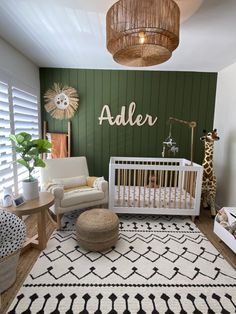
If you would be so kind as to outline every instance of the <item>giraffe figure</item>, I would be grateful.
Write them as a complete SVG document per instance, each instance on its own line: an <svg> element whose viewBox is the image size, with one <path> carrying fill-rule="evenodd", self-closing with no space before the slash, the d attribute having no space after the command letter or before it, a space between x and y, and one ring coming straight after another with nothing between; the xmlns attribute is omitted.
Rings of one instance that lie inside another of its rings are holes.
<svg viewBox="0 0 236 314"><path fill-rule="evenodd" d="M203 130L204 136L200 138L204 142L205 150L205 154L204 159L202 164L203 168L202 192L201 199L202 197L202 204L204 208L210 207L212 218L216 215L215 203L216 189L216 177L214 173L213 164L213 154L214 142L219 140L220 139L217 134L217 130L215 129L212 131L207 133L205 129L204 132Z"/></svg>

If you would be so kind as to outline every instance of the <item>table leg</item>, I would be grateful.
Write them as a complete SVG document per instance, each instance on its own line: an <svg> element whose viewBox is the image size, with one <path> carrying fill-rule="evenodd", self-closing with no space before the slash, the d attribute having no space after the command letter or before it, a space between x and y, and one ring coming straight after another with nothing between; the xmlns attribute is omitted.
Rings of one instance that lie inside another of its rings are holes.
<svg viewBox="0 0 236 314"><path fill-rule="evenodd" d="M47 209L43 209L37 214L37 218L38 236L38 247L41 251L42 250L46 248L47 239L46 232L46 215Z"/></svg>

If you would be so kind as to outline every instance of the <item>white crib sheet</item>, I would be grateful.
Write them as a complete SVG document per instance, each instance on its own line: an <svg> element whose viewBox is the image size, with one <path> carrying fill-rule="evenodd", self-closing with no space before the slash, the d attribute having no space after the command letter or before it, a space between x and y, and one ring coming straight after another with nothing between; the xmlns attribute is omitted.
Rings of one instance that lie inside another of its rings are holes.
<svg viewBox="0 0 236 314"><path fill-rule="evenodd" d="M173 208L190 209L194 208L194 204L195 200L188 192L183 189L180 191L181 189L172 187L152 188L147 187L121 186L115 186L115 207L121 207L119 206L128 207L139 207L162 208Z"/></svg>

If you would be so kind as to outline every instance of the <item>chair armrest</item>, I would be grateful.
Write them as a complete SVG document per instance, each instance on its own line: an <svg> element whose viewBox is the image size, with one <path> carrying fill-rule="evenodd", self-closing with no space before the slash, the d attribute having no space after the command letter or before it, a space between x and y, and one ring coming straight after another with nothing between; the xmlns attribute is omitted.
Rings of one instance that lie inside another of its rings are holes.
<svg viewBox="0 0 236 314"><path fill-rule="evenodd" d="M50 189L50 192L54 195L55 199L57 199L61 201L63 199L64 195L64 188L61 186L56 186L58 187L54 187Z"/></svg>
<svg viewBox="0 0 236 314"><path fill-rule="evenodd" d="M103 191L105 194L108 190L108 182L105 180L103 180L99 182L98 185L98 189Z"/></svg>

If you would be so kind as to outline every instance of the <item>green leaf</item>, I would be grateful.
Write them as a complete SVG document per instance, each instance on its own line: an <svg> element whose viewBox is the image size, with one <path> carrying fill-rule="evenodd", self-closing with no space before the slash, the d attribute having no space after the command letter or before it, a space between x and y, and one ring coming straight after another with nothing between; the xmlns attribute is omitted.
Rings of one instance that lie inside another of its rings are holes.
<svg viewBox="0 0 236 314"><path fill-rule="evenodd" d="M39 153L45 152L45 149L48 149L52 147L52 145L48 140L40 139L36 139L38 140L33 140L32 143L36 144L37 148L38 146Z"/></svg>
<svg viewBox="0 0 236 314"><path fill-rule="evenodd" d="M27 162L31 161L32 159L32 157L30 156L24 156L24 160Z"/></svg>
<svg viewBox="0 0 236 314"><path fill-rule="evenodd" d="M38 155L39 153L38 148L33 147L32 146L28 152L28 154L33 156L34 155Z"/></svg>
<svg viewBox="0 0 236 314"><path fill-rule="evenodd" d="M9 139L16 143L17 141L16 136L12 134L10 134L9 137Z"/></svg>
<svg viewBox="0 0 236 314"><path fill-rule="evenodd" d="M28 169L30 169L30 167L27 161L23 159L18 159L17 162L22 165L26 167Z"/></svg>
<svg viewBox="0 0 236 314"><path fill-rule="evenodd" d="M40 139L32 140L32 136L28 133L24 132L22 132L15 135L10 134L9 139L15 142L14 148L16 152L20 155L20 159L17 160L18 163L24 166L28 169L29 173L29 177L31 176L31 172L33 171L35 167L45 167L45 165L44 161L40 158L40 154L45 153L49 153L52 146L50 142L48 140Z"/></svg>
<svg viewBox="0 0 236 314"><path fill-rule="evenodd" d="M32 138L32 137L29 133L23 132L20 133L15 136L21 138L19 139L23 138L23 140L17 142L19 142L20 143L26 141L24 142L29 142Z"/></svg>
<svg viewBox="0 0 236 314"><path fill-rule="evenodd" d="M16 139L17 143L22 144L23 144L23 143L25 140L24 135L21 133L20 133L16 135Z"/></svg>
<svg viewBox="0 0 236 314"><path fill-rule="evenodd" d="M35 160L34 165L36 167L45 167L45 164L43 160L41 159L37 159L39 160Z"/></svg>
<svg viewBox="0 0 236 314"><path fill-rule="evenodd" d="M21 153L24 152L24 148L20 147L15 147L15 149L17 153Z"/></svg>

